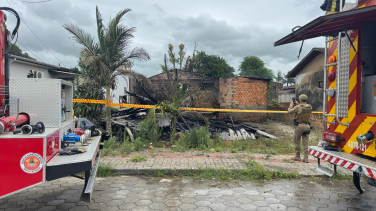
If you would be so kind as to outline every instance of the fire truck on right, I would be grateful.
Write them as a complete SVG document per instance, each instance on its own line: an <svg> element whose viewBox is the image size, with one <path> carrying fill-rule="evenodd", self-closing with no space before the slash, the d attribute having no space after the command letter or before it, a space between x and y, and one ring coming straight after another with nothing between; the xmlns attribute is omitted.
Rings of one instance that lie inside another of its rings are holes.
<svg viewBox="0 0 376 211"><path fill-rule="evenodd" d="M376 186L376 69L376 0L359 0L354 3L347 3L343 1L336 1L340 4L338 13L329 14L319 17L302 27L298 26L293 28L292 33L274 43L275 46L301 41L303 46L304 40L319 37L324 37L325 43L324 85L323 114L326 128L319 145L309 147L309 154L317 158L318 164L317 170L331 177L337 173L337 166L351 170L353 174L353 181L356 188L362 193L363 191L360 185L360 176L368 177L367 183L372 186ZM324 160L334 165L332 170L319 165Z"/></svg>

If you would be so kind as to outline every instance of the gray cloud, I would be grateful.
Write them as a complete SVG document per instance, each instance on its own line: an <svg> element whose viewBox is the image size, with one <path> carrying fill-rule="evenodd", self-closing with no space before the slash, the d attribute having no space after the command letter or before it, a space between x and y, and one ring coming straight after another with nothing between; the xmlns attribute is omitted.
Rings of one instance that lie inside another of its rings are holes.
<svg viewBox="0 0 376 211"><path fill-rule="evenodd" d="M97 4L106 22L122 8L132 8L131 12L126 15L123 23L127 26L137 28L131 47L142 47L150 54L151 60L147 62L141 62L135 61L134 69L148 76L160 73L160 65L163 61L163 56L166 52L168 43L172 43L176 48L181 42L186 45L187 55L191 55L195 41L199 41L198 50L203 50L210 54L217 54L225 58L236 70L245 55L255 55L261 57L266 63L267 67L285 72L291 70L299 61L296 57L300 47L300 42L274 48L273 43L289 33L294 26L303 25L323 14L319 7L321 3L314 0L289 0L279 1L271 0L237 1L219 0L203 1L199 0L183 1L177 1L161 0L157 1L135 0L129 0L125 2L121 0L102 1L98 0L53 0L49 2L40 4L27 4L14 0L8 0L38 36L56 55L67 67L76 66L80 46L70 39L70 34L61 26L66 23L76 24L96 36L95 8ZM19 41L36 54L42 61L56 65L60 62L34 37L26 26L21 23L19 34ZM310 41L306 41L301 58L314 47L320 47L324 44L322 39L318 38ZM10 18L7 24L11 30L15 23L14 18ZM21 45L20 47L27 52Z"/></svg>

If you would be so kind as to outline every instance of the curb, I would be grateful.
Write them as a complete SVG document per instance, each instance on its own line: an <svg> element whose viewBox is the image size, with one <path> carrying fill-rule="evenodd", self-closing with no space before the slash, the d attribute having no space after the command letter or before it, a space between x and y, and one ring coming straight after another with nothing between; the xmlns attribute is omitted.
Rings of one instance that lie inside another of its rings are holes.
<svg viewBox="0 0 376 211"><path fill-rule="evenodd" d="M153 175L151 176L157 175L158 172L162 171L165 173L162 175L172 175L172 172L177 171L193 171L191 172L202 170L207 170L205 169L113 169L112 172L116 174L118 176L148 176ZM326 176L322 174L314 175L306 175L300 174L302 178L303 177L324 177ZM227 170L250 170L248 169L224 169ZM214 170L218 170L220 169L216 169Z"/></svg>

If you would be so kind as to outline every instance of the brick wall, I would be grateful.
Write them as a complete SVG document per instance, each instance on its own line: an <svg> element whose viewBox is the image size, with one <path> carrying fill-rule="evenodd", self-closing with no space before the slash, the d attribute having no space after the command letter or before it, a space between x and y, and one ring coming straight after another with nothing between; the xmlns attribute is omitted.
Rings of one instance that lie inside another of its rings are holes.
<svg viewBox="0 0 376 211"><path fill-rule="evenodd" d="M266 110L267 106L267 80L262 80L249 78L235 77L230 78L220 78L219 81L220 92L219 93L219 100L220 108L229 109L235 109L258 110ZM265 121L267 116L266 114L246 113L222 113L221 117L231 116L232 118L247 121Z"/></svg>
<svg viewBox="0 0 376 211"><path fill-rule="evenodd" d="M185 97L192 93L196 93L200 90L196 99L190 107L196 107L203 108L201 107L210 108L218 108L218 92L219 88L218 79L212 78L181 70L177 70L178 78L176 85L181 84L186 90ZM148 88L148 92L156 99L160 102L163 101L170 100L170 91L168 78L166 73L162 73L157 75L149 77L149 79L151 82L151 87ZM171 78L175 78L175 72L170 73Z"/></svg>

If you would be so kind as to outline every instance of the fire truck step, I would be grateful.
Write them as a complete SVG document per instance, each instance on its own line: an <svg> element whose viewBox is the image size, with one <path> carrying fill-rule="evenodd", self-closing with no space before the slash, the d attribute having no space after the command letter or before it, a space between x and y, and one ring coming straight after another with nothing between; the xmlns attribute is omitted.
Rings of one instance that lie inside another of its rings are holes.
<svg viewBox="0 0 376 211"><path fill-rule="evenodd" d="M332 177L335 173L335 172L325 167L319 166L316 170L330 177Z"/></svg>

